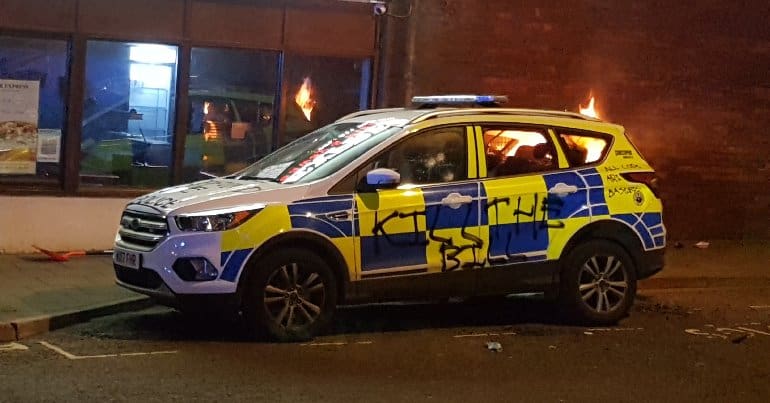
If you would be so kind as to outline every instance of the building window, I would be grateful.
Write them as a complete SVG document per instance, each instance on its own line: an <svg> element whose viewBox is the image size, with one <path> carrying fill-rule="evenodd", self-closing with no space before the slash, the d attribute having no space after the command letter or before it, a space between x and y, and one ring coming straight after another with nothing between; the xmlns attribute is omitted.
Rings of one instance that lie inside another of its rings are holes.
<svg viewBox="0 0 770 403"><path fill-rule="evenodd" d="M0 178L17 177L25 178L36 177L55 181L60 175L61 146L65 121L66 90L68 86L68 42L61 40L41 39L0 36Z"/></svg>
<svg viewBox="0 0 770 403"><path fill-rule="evenodd" d="M273 123L276 105L278 52L201 48L192 48L189 92L190 108L189 132L185 140L184 181L190 181L204 178L207 174L222 176L242 169L269 153L273 147Z"/></svg>
<svg viewBox="0 0 770 403"><path fill-rule="evenodd" d="M285 144L335 120L349 113L368 108L369 102L371 75L371 61L367 59L358 59L291 55L286 58L286 80L283 84L286 88L285 128L280 143Z"/></svg>
<svg viewBox="0 0 770 403"><path fill-rule="evenodd" d="M178 47L154 44L101 41L89 41L87 45L84 106L81 145L80 177L82 184L117 185L136 187L161 187L168 184L171 175L177 59Z"/></svg>

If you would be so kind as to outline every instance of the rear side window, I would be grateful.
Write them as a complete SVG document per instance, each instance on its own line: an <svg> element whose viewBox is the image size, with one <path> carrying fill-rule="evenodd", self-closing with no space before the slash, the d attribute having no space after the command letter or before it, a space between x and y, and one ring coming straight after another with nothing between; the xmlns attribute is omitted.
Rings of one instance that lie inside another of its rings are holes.
<svg viewBox="0 0 770 403"><path fill-rule="evenodd" d="M557 168L554 149L544 130L528 128L502 127L491 127L483 126L482 130L484 139L487 170L487 177L491 178L525 174L551 170Z"/></svg>
<svg viewBox="0 0 770 403"><path fill-rule="evenodd" d="M559 131L559 137L562 142L566 156L570 166L582 166L594 163L604 158L609 148L610 141L610 137L596 133L582 132Z"/></svg>

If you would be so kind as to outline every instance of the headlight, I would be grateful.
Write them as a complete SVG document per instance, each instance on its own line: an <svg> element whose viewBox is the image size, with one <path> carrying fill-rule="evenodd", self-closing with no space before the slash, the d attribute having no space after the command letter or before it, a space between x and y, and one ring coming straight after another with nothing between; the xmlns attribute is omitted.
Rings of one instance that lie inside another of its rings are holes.
<svg viewBox="0 0 770 403"><path fill-rule="evenodd" d="M261 209L256 210L248 210L214 214L189 214L177 216L175 220L179 229L183 231L200 231L204 232L221 231L227 230L235 228L243 223L260 211Z"/></svg>

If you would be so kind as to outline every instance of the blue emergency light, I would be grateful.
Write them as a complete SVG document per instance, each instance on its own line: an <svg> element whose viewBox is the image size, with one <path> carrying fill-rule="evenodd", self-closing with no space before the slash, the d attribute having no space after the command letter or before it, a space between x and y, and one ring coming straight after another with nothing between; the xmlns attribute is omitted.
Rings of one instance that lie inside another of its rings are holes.
<svg viewBox="0 0 770 403"><path fill-rule="evenodd" d="M500 104L509 102L507 96L501 95L438 95L434 96L416 96L412 98L412 103L420 107L433 107L441 105L445 105L449 106L456 105L462 105L473 104L481 106L496 106Z"/></svg>

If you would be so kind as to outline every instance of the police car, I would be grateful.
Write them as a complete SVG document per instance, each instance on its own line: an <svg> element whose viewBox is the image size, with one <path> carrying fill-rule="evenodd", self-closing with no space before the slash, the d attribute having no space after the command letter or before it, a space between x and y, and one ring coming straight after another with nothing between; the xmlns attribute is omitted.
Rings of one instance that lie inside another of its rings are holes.
<svg viewBox="0 0 770 403"><path fill-rule="evenodd" d="M498 107L506 98L494 96L415 97L414 107L363 111L350 114L295 141L233 175L163 189L131 201L123 213L114 249L117 284L181 309L224 306L241 313L249 326L280 340L307 340L329 324L338 304L432 297L458 297L540 291L557 298L571 318L586 324L613 324L626 315L634 300L637 281L662 270L665 233L655 173L626 136L623 127L575 113Z"/></svg>

